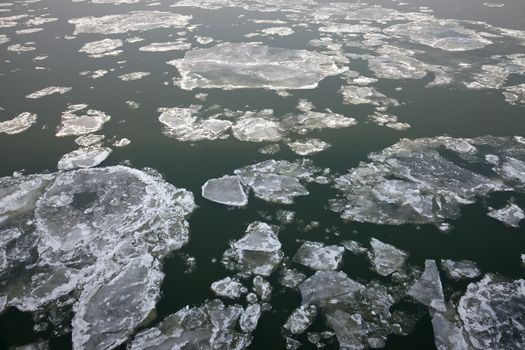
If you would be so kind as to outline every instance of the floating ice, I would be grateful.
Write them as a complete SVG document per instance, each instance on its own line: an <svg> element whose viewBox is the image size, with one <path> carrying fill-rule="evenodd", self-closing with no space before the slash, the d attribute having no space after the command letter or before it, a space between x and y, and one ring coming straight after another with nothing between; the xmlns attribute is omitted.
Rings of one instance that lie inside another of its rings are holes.
<svg viewBox="0 0 525 350"><path fill-rule="evenodd" d="M370 242L371 248L372 248L368 255L375 271L382 276L388 276L394 272L402 270L408 257L407 253L389 244L384 243L374 238L372 238Z"/></svg>
<svg viewBox="0 0 525 350"><path fill-rule="evenodd" d="M78 74L86 77L87 76L92 79L96 79L100 78L104 76L108 73L108 70L106 70L100 69L102 70L88 71L84 71Z"/></svg>
<svg viewBox="0 0 525 350"><path fill-rule="evenodd" d="M103 112L92 109L87 110L84 114L77 114L87 108L87 105L71 105L62 115L62 121L55 136L61 137L74 135L75 136L83 135L99 131L107 121L111 118Z"/></svg>
<svg viewBox="0 0 525 350"><path fill-rule="evenodd" d="M284 286L288 288L295 288L302 282L306 279L306 276L302 273L294 269L282 269L284 270L280 271L279 278L279 283Z"/></svg>
<svg viewBox="0 0 525 350"><path fill-rule="evenodd" d="M459 218L461 205L473 203L477 197L485 196L492 192L515 189L522 191L525 187L525 178L522 174L525 168L525 145L514 138L496 137L487 136L471 139L456 139L448 137L442 137L412 140L404 139L379 153L370 154L370 163L362 163L347 174L336 179L336 187L342 191L346 198L331 201L332 209L339 212L344 219L381 224L398 225L408 223L431 223L438 224L447 219ZM451 152L469 163L492 165L494 173L489 178L449 159L446 152ZM497 155L500 160L495 167L484 158L486 154Z"/></svg>
<svg viewBox="0 0 525 350"><path fill-rule="evenodd" d="M13 52L24 52L33 51L37 49L33 46L29 46L20 44L15 44L7 47L7 50Z"/></svg>
<svg viewBox="0 0 525 350"><path fill-rule="evenodd" d="M245 311L241 316L239 322L240 329L244 332L247 333L253 332L256 328L261 314L261 305L257 304L252 304L247 307Z"/></svg>
<svg viewBox="0 0 525 350"><path fill-rule="evenodd" d="M333 58L316 52L269 47L258 43L223 43L211 48L188 51L182 60L175 62L181 76L179 84L182 89L189 90L196 88L217 88L228 89L251 88L266 88L279 90L294 89L314 89L320 81L329 76L338 75L346 69L336 66Z"/></svg>
<svg viewBox="0 0 525 350"><path fill-rule="evenodd" d="M505 87L504 90L503 94L505 97L506 101L513 105L515 105L520 104L525 105L525 84L520 84L518 85Z"/></svg>
<svg viewBox="0 0 525 350"><path fill-rule="evenodd" d="M226 132L231 128L232 122L223 119L213 118L206 119L202 117L201 106L192 106L189 108L172 108L160 109L161 113L159 120L162 124L166 126L164 133L181 141L215 140L215 139L227 136Z"/></svg>
<svg viewBox="0 0 525 350"><path fill-rule="evenodd" d="M475 262L470 261L466 260L455 261L451 260L441 260L441 266L446 273L449 278L456 281L464 279L472 279L477 277L481 275L481 272L478 268Z"/></svg>
<svg viewBox="0 0 525 350"><path fill-rule="evenodd" d="M313 305L303 305L298 308L294 310L287 320L283 327L288 331L293 334L301 334L308 329L314 321L317 316L317 308Z"/></svg>
<svg viewBox="0 0 525 350"><path fill-rule="evenodd" d="M111 153L111 149L107 148L93 147L84 147L71 152L64 155L59 161L57 166L59 170L69 170L81 168L89 168L94 167L98 165L104 161L109 155Z"/></svg>
<svg viewBox="0 0 525 350"><path fill-rule="evenodd" d="M246 287L238 280L230 277L225 278L212 283L211 288L214 293L218 296L225 297L231 299L236 299L240 298L242 294L246 294L248 291Z"/></svg>
<svg viewBox="0 0 525 350"><path fill-rule="evenodd" d="M232 243L230 248L224 254L223 262L228 269L237 270L246 275L257 275L268 276L274 271L281 261L284 255L280 249L281 245L277 236L278 229L262 222L254 222L248 226L244 237Z"/></svg>
<svg viewBox="0 0 525 350"><path fill-rule="evenodd" d="M321 307L334 302L347 302L351 303L354 299L356 292L364 290L365 286L351 279L342 271L317 271L315 274L307 279L298 286L302 297L302 304L305 305L312 304Z"/></svg>
<svg viewBox="0 0 525 350"><path fill-rule="evenodd" d="M51 86L35 92L28 95L25 97L32 99L37 99L42 97L51 95L56 94L60 94L60 95L64 94L68 92L73 88L69 87L59 87Z"/></svg>
<svg viewBox="0 0 525 350"><path fill-rule="evenodd" d="M442 286L436 262L433 260L425 260L425 269L420 278L408 289L408 294L418 301L434 310L442 311L446 310Z"/></svg>
<svg viewBox="0 0 525 350"><path fill-rule="evenodd" d="M293 113L285 116L281 124L284 129L289 129L290 131L294 131L300 134L305 134L316 130L345 128L356 125L357 121L353 118L344 116L342 114L327 112L304 111L304 113L298 113L300 114Z"/></svg>
<svg viewBox="0 0 525 350"><path fill-rule="evenodd" d="M282 139L282 133L280 123L274 120L273 119L273 110L263 110L258 112L248 112L241 116L238 120L232 127L234 137L241 141L258 142L274 142Z"/></svg>
<svg viewBox="0 0 525 350"><path fill-rule="evenodd" d="M87 147L91 146L98 145L103 141L105 137L104 135L89 134L87 135L83 135L75 139L75 143L82 147Z"/></svg>
<svg viewBox="0 0 525 350"><path fill-rule="evenodd" d="M0 122L0 134L3 133L11 135L16 134L23 132L28 129L37 122L37 115L32 113L27 112L23 112L14 118L6 121Z"/></svg>
<svg viewBox="0 0 525 350"><path fill-rule="evenodd" d="M302 140L290 142L289 141L288 145L292 150L295 153L302 156L305 156L318 153L327 149L331 146L331 145L321 140L317 139L305 139L307 140Z"/></svg>
<svg viewBox="0 0 525 350"><path fill-rule="evenodd" d="M358 255L360 255L368 253L368 249L364 247L358 242L350 240L346 240L341 242L342 246L347 250L353 254Z"/></svg>
<svg viewBox="0 0 525 350"><path fill-rule="evenodd" d="M75 30L74 34L87 33L112 34L126 33L133 31L142 31L160 28L178 28L185 27L189 22L192 17L169 12L151 11L134 11L127 14L108 15L100 17L89 17L70 19L69 23L75 25Z"/></svg>
<svg viewBox="0 0 525 350"><path fill-rule="evenodd" d="M10 41L10 37L9 39L6 35L0 34L0 45L6 43Z"/></svg>
<svg viewBox="0 0 525 350"><path fill-rule="evenodd" d="M126 138L121 138L123 139L118 140L113 143L113 146L121 148L121 147L125 147L129 145L131 142L132 141Z"/></svg>
<svg viewBox="0 0 525 350"><path fill-rule="evenodd" d="M233 350L244 350L251 344L251 335L242 333L235 330L244 311L242 307L236 305L226 306L218 300L213 300L202 306L192 308L188 306L169 316L161 323L155 327L144 330L137 334L130 345L130 350L136 350L161 348L172 349L182 349L186 348L208 350L216 349Z"/></svg>
<svg viewBox="0 0 525 350"><path fill-rule="evenodd" d="M140 47L139 49L140 51L149 52L156 52L179 51L185 51L190 49L191 47L191 43L179 42L159 42L155 43L152 43L148 45Z"/></svg>
<svg viewBox="0 0 525 350"><path fill-rule="evenodd" d="M461 26L460 22L453 20L442 19L442 20L433 19L431 20L410 22L406 23L396 24L383 30L386 34L407 37L411 40L425 45L449 51L464 51L478 49L482 48L492 43L492 42L484 38L473 30Z"/></svg>
<svg viewBox="0 0 525 350"><path fill-rule="evenodd" d="M207 199L218 203L236 206L244 206L248 203L248 199L240 182L237 176L225 176L221 178L208 180L202 187L202 196Z"/></svg>
<svg viewBox="0 0 525 350"><path fill-rule="evenodd" d="M375 88L366 86L357 86L350 85L346 86L343 86L340 90L343 97L343 102L346 104L369 104L384 107L397 106L400 104L397 100L390 98L376 90Z"/></svg>
<svg viewBox="0 0 525 350"><path fill-rule="evenodd" d="M525 219L525 214L523 210L517 205L513 203L508 203L504 208L491 210L487 215L492 218L493 218L502 222L507 226L517 228L522 220Z"/></svg>
<svg viewBox="0 0 525 350"><path fill-rule="evenodd" d="M425 77L430 67L422 62L412 57L415 53L414 51L406 50L396 47L388 45L385 45L376 50L377 56L368 59L368 65L371 71L373 71L376 77L386 79L420 79Z"/></svg>
<svg viewBox="0 0 525 350"><path fill-rule="evenodd" d="M54 310L61 305L73 304L74 316L72 321L74 349L99 349L114 348L126 341L135 328L142 324L154 310L163 276L159 261L172 251L181 247L188 240L188 225L184 218L195 208L192 195L165 182L158 175L120 166L47 174L0 178L0 229L18 232L6 248L7 265L0 277L0 295L5 296L5 307L12 306L24 311Z"/></svg>
<svg viewBox="0 0 525 350"><path fill-rule="evenodd" d="M525 280L506 281L494 275L486 275L481 282L469 284L466 292L459 302L458 311L471 344L476 349L521 349L525 347L525 312Z"/></svg>
<svg viewBox="0 0 525 350"><path fill-rule="evenodd" d="M326 246L324 244L317 242L304 242L293 257L293 262L306 266L314 270L334 270L338 269L342 262L344 250L344 248L336 245Z"/></svg>
<svg viewBox="0 0 525 350"><path fill-rule="evenodd" d="M383 113L375 112L375 114L368 117L368 119L374 123L379 125L381 126L385 126L395 130L400 130L398 131L406 130L411 127L409 123L398 122L397 116Z"/></svg>
<svg viewBox="0 0 525 350"><path fill-rule="evenodd" d="M272 292L272 288L269 282L266 280L261 276L255 276L253 280L253 289L262 302L267 302L270 300Z"/></svg>
<svg viewBox="0 0 525 350"><path fill-rule="evenodd" d="M85 53L89 56L94 58L98 58L108 56L116 56L123 52L117 49L123 46L123 42L118 39L105 39L97 41L88 43L83 46L79 51Z"/></svg>
<svg viewBox="0 0 525 350"><path fill-rule="evenodd" d="M151 74L148 72L131 72L133 73L122 74L124 75L120 75L117 77L123 81L132 81L141 79Z"/></svg>

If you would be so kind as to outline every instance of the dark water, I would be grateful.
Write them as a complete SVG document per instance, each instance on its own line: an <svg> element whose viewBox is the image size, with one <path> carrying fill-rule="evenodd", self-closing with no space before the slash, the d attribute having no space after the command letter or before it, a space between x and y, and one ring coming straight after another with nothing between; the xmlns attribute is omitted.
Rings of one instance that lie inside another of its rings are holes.
<svg viewBox="0 0 525 350"><path fill-rule="evenodd" d="M309 48L307 42L320 36L314 26L294 28L296 34L286 37L256 37L248 40L243 35L271 25L249 23L246 18L287 20L284 12L261 12L230 8L211 10L192 8L169 8L173 1L163 1L149 8L146 2L123 5L78 3L63 0L26 3L13 0L13 6L0 7L9 10L0 16L48 13L58 21L43 24L44 30L38 33L17 35L20 25L0 29L11 41L0 46L1 63L0 121L7 120L26 110L39 115L38 123L17 136L0 134L0 176L9 176L15 171L30 173L54 172L62 155L77 148L73 137L55 138L61 114L71 103L85 103L112 116L100 132L110 141L125 137L133 141L125 148L113 148L112 154L100 166L125 163L137 168L151 167L158 170L170 184L193 191L198 208L190 218L190 242L180 251L196 257L197 269L191 274L183 273L186 268L180 256L175 255L164 262L165 277L155 323L187 305L198 305L214 296L209 287L211 283L230 274L218 263L229 242L242 236L248 224L282 208L296 211L297 222L320 221L320 227L304 233L296 223L287 226L279 235L286 256L292 257L304 239L336 244L346 238L366 244L372 236L410 253L409 263L422 266L426 259L468 259L476 262L483 273L494 272L516 279L525 277L519 254L525 253L525 233L523 229L511 229L486 216L486 206L502 207L511 196L525 209L525 195L516 193L497 193L483 202L463 207L461 218L455 221L453 230L445 235L432 225L386 226L345 222L327 207L328 200L334 197L336 191L328 186L309 184L310 196L296 198L294 206L275 205L251 197L246 208L232 209L200 197L201 186L209 179L232 173L234 169L268 159L294 160L300 158L283 144L277 155L263 155L257 151L263 144L238 141L232 137L226 140L181 142L163 135L156 108L203 104L206 108L215 104L234 110L254 110L272 108L277 117L292 112L300 99L307 99L320 111L326 109L356 118L359 124L350 128L312 132L308 137L318 137L332 145L329 149L309 157L318 165L341 174L365 160L368 153L381 150L403 138L433 137L443 135L458 137L525 135L525 110L523 105L509 105L499 89L472 90L456 87L426 87L433 78L432 73L422 79L380 80L373 86L389 97L397 99L404 104L387 110L412 126L408 130L398 131L367 122L367 117L375 109L370 105L346 105L337 91L344 82L340 76L329 77L321 81L318 88L309 90L290 90L291 96L284 98L270 90L258 89L223 90L219 89L196 89L187 92L171 84L177 70L165 62L184 56L184 51L142 52L137 49L151 42L172 41L179 29L167 28L113 35L81 34L68 41L63 37L73 35L74 27L66 21L71 18L116 14L145 9L192 14L191 24L202 24L194 32L183 35L198 48L195 36L210 36L217 42L263 41L266 45L297 49ZM476 0L462 1L409 1L405 7L389 1L373 2L405 12L418 10L418 6L429 6L435 17L486 22L498 27L525 30L525 3L521 1L496 1L506 5L500 8L486 7ZM262 315L251 349L284 349L285 345L280 329L289 315L300 303L300 292L278 287L275 275L269 279L275 289L271 302L273 310ZM50 339L51 349L71 349L70 335L52 336L51 332L33 333L31 315L10 309L0 316L0 349L25 344L40 338ZM413 333L406 337L392 336L388 338L386 349L431 349L435 348L430 317L425 314L418 322ZM124 44L123 53L115 57L91 58L77 51L86 43L107 37L124 39L133 36L140 36L145 41ZM341 269L352 279L367 281L378 278L365 258L347 254ZM31 100L24 96L48 86L71 86L70 93ZM479 59L496 54L525 53L525 45L508 47L508 52L491 52L491 46L473 52ZM351 59L348 67L366 76L374 76L363 59ZM35 41L36 50L18 53L5 50L8 45ZM96 81L79 75L82 70L116 69ZM116 76L135 71L151 72L149 76L137 81L123 82ZM525 75L510 74L506 84L513 85L525 82ZM467 283L444 287L446 294L454 290L465 290ZM196 101L194 95L200 92L209 93L206 101ZM140 107L134 110L127 107L126 100L139 101ZM323 321L319 319L309 330L324 330ZM299 338L306 348L313 348L304 335ZM37 55L49 55L45 61L31 61ZM44 66L46 70L35 70L34 66ZM338 348L335 341L326 348ZM347 49L358 54L359 48Z"/></svg>

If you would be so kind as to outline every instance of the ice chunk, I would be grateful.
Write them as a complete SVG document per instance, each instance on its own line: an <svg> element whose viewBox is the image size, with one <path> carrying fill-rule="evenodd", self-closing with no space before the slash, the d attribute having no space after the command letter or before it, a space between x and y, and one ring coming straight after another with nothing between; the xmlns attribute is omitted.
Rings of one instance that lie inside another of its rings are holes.
<svg viewBox="0 0 525 350"><path fill-rule="evenodd" d="M376 88L365 86L360 86L349 85L341 87L340 91L343 97L343 102L346 104L369 104L377 106L385 107L398 106L399 102L397 100L388 97L375 89Z"/></svg>
<svg viewBox="0 0 525 350"><path fill-rule="evenodd" d="M347 250L356 255L360 255L368 253L368 249L364 247L358 242L350 240L346 240L341 242L342 246Z"/></svg>
<svg viewBox="0 0 525 350"><path fill-rule="evenodd" d="M230 276L212 283L211 288L214 293L218 296L224 297L232 299L236 299L240 298L242 294L246 294L248 290L240 281L236 279L232 279Z"/></svg>
<svg viewBox="0 0 525 350"><path fill-rule="evenodd" d="M311 89L316 87L318 83L326 77L340 74L346 69L337 66L333 58L316 52L269 47L258 43L223 43L211 48L188 51L182 60L175 62L181 76L179 84L182 89L189 90L196 88L217 88L228 89L251 88L266 88L279 90L294 89Z"/></svg>
<svg viewBox="0 0 525 350"><path fill-rule="evenodd" d="M160 295L160 286L163 276L160 265L161 259L185 244L188 238L188 224L184 218L194 210L193 196L189 192L173 187L152 171L148 173L123 166L106 167L48 174L0 178L0 229L16 229L11 242L5 251L8 263L0 279L0 294L5 296L5 307L15 307L23 311L47 311L57 315L56 323L64 322L60 305L73 305L72 340L75 348L98 349L114 348L126 341L133 331L150 316Z"/></svg>
<svg viewBox="0 0 525 350"><path fill-rule="evenodd" d="M486 275L481 282L469 284L466 292L459 302L458 311L471 344L476 349L520 349L525 347L525 280L506 281L494 275Z"/></svg>
<svg viewBox="0 0 525 350"><path fill-rule="evenodd" d="M505 97L506 101L512 105L519 105L517 104L525 105L525 84L520 84L518 85L505 87L504 90L503 94Z"/></svg>
<svg viewBox="0 0 525 350"><path fill-rule="evenodd" d="M296 287L302 282L306 279L306 276L302 273L294 269L284 269L280 272L279 279L279 283L284 286L288 288L294 288Z"/></svg>
<svg viewBox="0 0 525 350"><path fill-rule="evenodd" d="M6 121L0 122L0 134L3 133L11 135L16 134L23 132L28 129L37 122L37 115L32 113L27 112L23 112L17 116L12 119Z"/></svg>
<svg viewBox="0 0 525 350"><path fill-rule="evenodd" d="M90 109L83 114L79 115L78 113L87 108L87 105L71 105L66 111L62 113L62 121L55 136L61 137L74 135L75 136L88 134L99 131L103 126L107 122L111 119L108 115L101 111Z"/></svg>
<svg viewBox="0 0 525 350"><path fill-rule="evenodd" d="M446 310L442 286L436 262L433 260L425 260L425 270L418 280L412 285L408 291L408 294L418 301L432 309L440 311L444 311Z"/></svg>
<svg viewBox="0 0 525 350"><path fill-rule="evenodd" d="M259 319L261 315L261 304L252 304L247 307L245 311L240 318L239 323L240 328L243 332L248 333L252 332L256 329Z"/></svg>
<svg viewBox="0 0 525 350"><path fill-rule="evenodd" d="M459 21L444 19L439 20L435 19L396 24L385 29L384 32L388 34L407 37L411 40L432 47L448 51L465 51L469 50L480 49L492 43L492 42L484 38L473 30L463 27Z"/></svg>
<svg viewBox="0 0 525 350"><path fill-rule="evenodd" d="M180 41L181 42L162 42L152 43L148 45L140 47L138 51L151 52L156 52L179 51L185 51L190 49L191 48L191 44Z"/></svg>
<svg viewBox="0 0 525 350"><path fill-rule="evenodd" d="M293 334L301 334L308 329L314 321L317 316L317 308L313 305L302 305L294 311L288 318L286 322L283 327L288 331Z"/></svg>
<svg viewBox="0 0 525 350"><path fill-rule="evenodd" d="M266 141L271 142L282 140L282 132L280 124L271 117L273 111L269 110L264 110L256 113L249 112L242 116L232 127L234 137L241 141L260 142Z"/></svg>
<svg viewBox="0 0 525 350"><path fill-rule="evenodd" d="M346 128L352 126L357 125L357 121L353 118L347 117L341 114L330 112L326 112L304 111L304 113L297 114L293 113L285 116L282 124L285 129L297 132L300 134L305 134L313 131L327 129L335 129Z"/></svg>
<svg viewBox="0 0 525 350"><path fill-rule="evenodd" d="M120 39L104 39L97 41L88 43L83 46L79 51L85 53L89 56L94 58L98 58L108 56L114 56L119 55L123 50L116 50L124 45Z"/></svg>
<svg viewBox="0 0 525 350"><path fill-rule="evenodd" d="M261 276L255 276L253 280L253 289L259 297L262 302L267 302L270 300L272 292L272 288L269 282L266 280Z"/></svg>
<svg viewBox="0 0 525 350"><path fill-rule="evenodd" d="M123 81L132 81L141 79L151 74L148 72L131 72L133 73L122 74L124 75L120 75L117 77Z"/></svg>
<svg viewBox="0 0 525 350"><path fill-rule="evenodd" d="M64 94L68 92L73 88L69 87L61 87L51 86L27 95L26 98L35 99L41 98L42 97L51 95L56 94L60 94L60 95Z"/></svg>
<svg viewBox="0 0 525 350"><path fill-rule="evenodd" d="M86 33L113 34L125 33L133 31L142 31L160 28L179 28L184 27L188 24L191 17L174 13L155 11L134 11L126 14L108 15L100 17L89 17L70 19L69 23L75 25L75 30L74 34Z"/></svg>
<svg viewBox="0 0 525 350"><path fill-rule="evenodd" d="M98 165L104 161L109 155L111 153L111 149L107 148L95 147L85 147L76 150L64 155L59 161L57 166L59 170L69 170L81 168L89 168L94 167Z"/></svg>
<svg viewBox="0 0 525 350"><path fill-rule="evenodd" d="M121 138L123 139L118 140L113 143L113 146L121 148L121 147L125 147L129 145L131 142L132 141L126 138Z"/></svg>
<svg viewBox="0 0 525 350"><path fill-rule="evenodd" d="M508 203L504 208L491 210L487 215L492 218L493 218L502 222L507 226L517 228L522 220L525 219L525 214L523 210L517 205L513 203Z"/></svg>
<svg viewBox="0 0 525 350"><path fill-rule="evenodd" d="M99 144L104 140L105 136L103 135L91 134L87 134L89 135L82 135L75 139L75 143L82 147L87 147L97 145Z"/></svg>
<svg viewBox="0 0 525 350"><path fill-rule="evenodd" d="M432 324L434 333L435 343L437 350L464 350L472 348L467 341L461 322L455 310L448 306L446 312L432 311Z"/></svg>
<svg viewBox="0 0 525 350"><path fill-rule="evenodd" d="M388 276L394 272L399 271L403 268L408 257L407 253L389 244L384 243L374 238L372 238L370 242L371 248L372 248L368 255L375 271L383 276Z"/></svg>
<svg viewBox="0 0 525 350"><path fill-rule="evenodd" d="M321 140L317 139L307 139L305 140L300 140L288 143L288 145L292 150L294 152L299 155L304 156L315 154L328 149L331 145Z"/></svg>
<svg viewBox="0 0 525 350"><path fill-rule="evenodd" d="M254 222L248 226L245 236L238 240L232 243L230 248L224 253L223 263L231 269L237 270L247 275L251 274L256 275L268 276L274 271L281 261L284 255L280 249L281 245L277 236L278 229L262 222Z"/></svg>
<svg viewBox="0 0 525 350"><path fill-rule="evenodd" d="M305 305L311 304L322 307L333 302L347 302L351 303L354 299L356 292L364 290L365 286L351 279L342 271L317 271L315 274L307 279L298 286L302 297L302 304Z"/></svg>
<svg viewBox="0 0 525 350"><path fill-rule="evenodd" d="M317 242L304 242L293 257L293 262L301 264L315 270L334 270L338 269L342 262L344 248L336 245L326 246L324 244Z"/></svg>
<svg viewBox="0 0 525 350"><path fill-rule="evenodd" d="M162 348L171 349L182 349L186 348L208 350L216 349L235 350L244 350L251 344L251 335L241 333L235 330L242 308L235 306L226 307L219 301L212 301L205 305L192 308L188 306L169 316L161 323L155 327L144 330L137 334L129 346L131 350Z"/></svg>
<svg viewBox="0 0 525 350"><path fill-rule="evenodd" d="M208 180L202 187L202 196L207 199L218 203L235 206L244 206L248 203L248 199L240 182L237 176L225 176L221 178Z"/></svg>
<svg viewBox="0 0 525 350"><path fill-rule="evenodd" d="M409 129L411 127L409 123L398 122L397 116L383 113L375 112L375 114L368 117L370 121L381 126L385 126L395 130L399 130L400 131Z"/></svg>
<svg viewBox="0 0 525 350"><path fill-rule="evenodd" d="M451 260L441 260L441 266L446 273L449 278L455 281L465 279L472 279L478 277L481 273L477 266L475 262L470 261L466 260L455 261Z"/></svg>

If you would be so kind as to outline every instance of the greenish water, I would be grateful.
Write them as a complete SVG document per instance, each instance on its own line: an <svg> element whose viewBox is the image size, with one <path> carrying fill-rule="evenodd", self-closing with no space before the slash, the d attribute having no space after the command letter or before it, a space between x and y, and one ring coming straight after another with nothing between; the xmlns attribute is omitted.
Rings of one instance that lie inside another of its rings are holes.
<svg viewBox="0 0 525 350"><path fill-rule="evenodd" d="M366 119L376 108L369 104L345 104L338 89L347 83L341 75L331 76L321 80L317 88L289 90L290 96L283 98L270 89L203 89L183 90L172 83L178 71L165 62L184 57L185 51L141 52L138 48L152 42L173 41L183 29L167 28L116 34L80 34L68 41L63 37L73 35L74 26L66 21L72 18L128 13L133 10L157 10L192 15L191 23L201 26L181 36L195 48L213 46L220 41L235 42L262 41L265 45L284 48L316 50L307 43L319 37L318 24L298 26L301 21L290 22L285 11L262 12L230 7L213 10L190 7L170 8L174 1L162 1L150 8L147 1L123 5L44 0L32 3L14 0L0 16L49 14L59 20L41 25L45 30L31 34L16 34L23 26L19 24L0 29L11 40L0 46L1 64L0 121L8 120L25 111L38 114L38 123L18 135L0 134L0 176L11 176L16 170L27 174L57 171L57 162L65 154L78 148L73 137L55 137L56 129L68 104L84 103L112 117L97 133L106 135L106 145L125 136L132 144L122 148L112 147L112 154L98 166L126 164L139 169L149 167L158 170L167 182L193 192L198 207L189 218L191 241L179 251L196 257L197 269L188 275L182 258L176 254L164 261L162 291L153 325L187 305L197 305L216 296L210 289L211 283L232 274L218 262L231 241L241 238L252 221L268 221L277 224L273 215L279 209L294 210L297 220L280 231L279 236L285 256L292 258L304 239L337 245L346 238L367 245L372 236L409 253L408 263L421 267L426 259L467 259L475 262L483 273L497 273L512 279L525 278L525 270L519 257L525 252L525 232L522 228L509 228L486 215L486 206L501 208L512 196L520 208L525 208L525 194L517 192L496 193L483 200L462 207L460 219L453 220L453 230L445 234L432 225L379 225L344 221L327 206L337 192L332 186L308 183L309 196L297 197L291 206L265 202L251 195L247 207L233 208L206 200L201 195L201 186L208 180L232 173L236 169L268 159L296 160L301 158L281 142L281 150L275 155L263 155L258 150L267 143L242 142L231 136L224 140L182 142L162 134L163 126L158 120L160 107L186 107L198 103L206 108L218 104L220 109L249 110L273 109L277 119L295 110L300 99L311 101L317 111L329 110L357 119L358 125L347 128L320 130L307 134L332 144L329 149L308 157L318 166L330 168L332 174L343 174L366 159L369 152L378 152L404 138L447 136L460 137L525 135L525 110L523 104L512 105L505 101L501 88L473 90L456 85L428 87L434 76L431 72L421 79L380 79L372 85L387 96L403 103L387 110L412 127L399 131L377 125ZM386 0L372 3L403 12L418 11L419 6L429 6L436 18L482 21L498 27L525 31L525 4L521 1L497 1L506 5L500 8L484 7L480 1L410 1L404 6ZM301 303L299 291L279 287L275 274L268 278L274 289L271 301L272 311L263 313L249 349L285 349L281 328L292 311ZM0 315L0 348L8 348L41 339L49 339L51 349L71 349L71 334L53 336L53 330L33 332L31 315L11 308ZM385 349L435 349L431 319L422 305L410 304L406 307L418 309L422 315L411 334L405 337L389 335ZM439 49L416 45L428 59L441 60L440 65L467 57L480 66L490 55L525 54L524 38L521 45L511 42L467 52L449 53L441 59ZM124 44L120 55L93 59L78 51L84 44L107 37L124 39L139 36L144 41ZM383 278L371 270L367 258L346 253L341 268L350 278L364 282ZM251 23L248 19L284 20L296 31L290 36L245 38L244 34L275 25ZM72 86L71 92L31 100L24 96L48 86ZM346 67L368 77L375 76L364 59L350 57ZM149 77L124 83L117 75L137 71L150 72ZM6 46L35 41L36 51L9 52ZM449 283L443 287L446 299L455 291L465 291L469 282ZM105 76L95 80L78 74L82 71L115 68ZM525 75L509 74L504 86L525 83ZM374 52L374 48L346 47L342 53ZM300 224L318 220L320 226L304 233ZM326 329L320 316L308 331L322 331ZM212 44L199 45L196 36L210 36L216 41ZM306 340L306 333L298 337L305 349L316 348ZM125 104L129 100L140 102L140 108L131 109ZM195 100L195 93L208 93L206 101ZM311 276L310 269L296 264L296 268ZM33 62L33 57L47 55L47 60ZM326 348L339 348L333 339ZM373 23L380 29L390 25Z"/></svg>

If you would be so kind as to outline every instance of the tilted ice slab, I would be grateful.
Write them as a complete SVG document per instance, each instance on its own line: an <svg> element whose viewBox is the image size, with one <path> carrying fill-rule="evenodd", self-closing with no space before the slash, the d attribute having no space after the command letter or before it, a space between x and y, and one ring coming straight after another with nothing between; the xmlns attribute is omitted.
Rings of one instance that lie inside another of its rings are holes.
<svg viewBox="0 0 525 350"><path fill-rule="evenodd" d="M125 33L135 31L142 31L160 28L178 28L185 27L189 22L192 16L187 16L175 13L156 11L135 11L125 14L109 15L98 17L89 17L70 19L69 23L75 25L75 30L74 34L86 33L113 34Z"/></svg>
<svg viewBox="0 0 525 350"><path fill-rule="evenodd" d="M111 149L103 147L84 147L65 154L59 161L57 167L60 170L71 170L81 168L89 168L94 167L98 165L104 161L109 155L111 153Z"/></svg>
<svg viewBox="0 0 525 350"><path fill-rule="evenodd" d="M412 285L408 291L408 294L421 303L434 310L442 311L446 311L444 296L439 273L436 262L433 260L425 260L425 267L424 271L418 280Z"/></svg>
<svg viewBox="0 0 525 350"><path fill-rule="evenodd" d="M123 81L132 81L141 79L151 74L148 72L131 72L133 73L122 74L124 75L120 75L117 77Z"/></svg>
<svg viewBox="0 0 525 350"><path fill-rule="evenodd" d="M104 112L92 109L88 109L87 111L83 112L88 106L84 104L79 104L77 105L70 105L66 111L62 113L61 119L62 119L61 123L58 128L56 135L57 137L86 135L100 130L106 122L108 122L111 118L106 114Z"/></svg>
<svg viewBox="0 0 525 350"><path fill-rule="evenodd" d="M32 113L27 112L23 112L17 116L12 119L6 121L0 122L0 134L3 133L11 135L20 133L25 131L37 122L37 115Z"/></svg>
<svg viewBox="0 0 525 350"><path fill-rule="evenodd" d="M156 349L195 349L210 350L214 349L235 350L244 350L250 345L252 337L249 330L239 324L242 317L245 325L247 320L253 314L253 310L244 309L238 305L225 306L220 300L211 300L200 306L191 308L188 306L169 316L157 326L144 330L137 334L131 343L129 348L133 350ZM247 332L241 332L236 329L240 328Z"/></svg>
<svg viewBox="0 0 525 350"><path fill-rule="evenodd" d="M487 275L479 282L470 284L465 294L459 302L458 311L471 344L476 349L525 349L525 280L507 281L494 275Z"/></svg>
<svg viewBox="0 0 525 350"><path fill-rule="evenodd" d="M230 248L225 251L222 262L228 269L238 271L244 275L256 275L269 276L277 267L280 263L284 255L280 249L281 245L277 236L278 229L265 223L259 222L254 222L248 226L245 236L238 240L232 243Z"/></svg>
<svg viewBox="0 0 525 350"><path fill-rule="evenodd" d="M460 207L465 204L474 203L478 197L483 197L495 191L525 191L525 141L519 137L496 137L486 136L470 139L457 139L449 137L441 137L411 140L405 139L380 152L369 155L370 162L361 164L335 180L336 188L342 191L344 199L331 200L332 209L339 212L344 219L362 222L396 225L410 223L416 224L429 223L439 224L448 219L457 219L460 215ZM493 168L491 174L481 174L469 167L482 164ZM452 160L451 155L462 159L463 163Z"/></svg>
<svg viewBox="0 0 525 350"><path fill-rule="evenodd" d="M157 174L120 166L86 169L68 172L0 178L0 256L5 257L0 276L0 297L4 302L0 306L2 310L10 306L29 312L53 311L62 305L73 304L73 348L78 349L112 349L127 340L133 329L144 322L153 311L160 292L160 285L163 278L160 263L163 257L186 243L188 239L188 224L185 219L194 209L193 196L188 192L168 184Z"/></svg>
<svg viewBox="0 0 525 350"><path fill-rule="evenodd" d="M314 89L320 81L329 76L337 75L347 70L338 66L333 58L319 53L305 50L296 50L270 47L257 43L223 43L211 48L199 49L187 52L184 58L174 62L181 76L178 85L185 90L191 90L195 88L214 88L229 89L252 88L265 88L278 90L293 89Z"/></svg>
<svg viewBox="0 0 525 350"><path fill-rule="evenodd" d="M38 91L32 93L26 96L26 98L35 99L41 98L42 97L51 95L56 94L60 94L60 95L64 94L68 92L73 88L69 87L61 87L51 86Z"/></svg>
<svg viewBox="0 0 525 350"><path fill-rule="evenodd" d="M480 49L492 43L477 33L473 30L463 27L458 21L445 19L440 20L432 19L433 20L420 21L398 24L392 26L384 29L384 32L391 35L406 37L413 41L429 46L449 51L465 51L469 50Z"/></svg>

